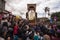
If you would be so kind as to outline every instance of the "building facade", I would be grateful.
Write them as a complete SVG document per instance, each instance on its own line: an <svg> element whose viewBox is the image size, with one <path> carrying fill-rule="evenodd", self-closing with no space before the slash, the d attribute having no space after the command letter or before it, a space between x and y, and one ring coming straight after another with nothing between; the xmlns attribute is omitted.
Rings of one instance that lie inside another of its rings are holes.
<svg viewBox="0 0 60 40"><path fill-rule="evenodd" d="M1 13L4 9L5 11L5 0L0 0L0 11Z"/></svg>

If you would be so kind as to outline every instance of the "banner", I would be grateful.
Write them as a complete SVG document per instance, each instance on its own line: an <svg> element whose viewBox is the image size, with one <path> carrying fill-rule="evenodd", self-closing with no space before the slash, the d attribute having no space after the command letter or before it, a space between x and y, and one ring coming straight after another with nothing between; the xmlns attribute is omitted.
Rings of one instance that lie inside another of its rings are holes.
<svg viewBox="0 0 60 40"><path fill-rule="evenodd" d="M30 10L28 13L28 19L30 20L34 20L35 18L35 14L34 10Z"/></svg>

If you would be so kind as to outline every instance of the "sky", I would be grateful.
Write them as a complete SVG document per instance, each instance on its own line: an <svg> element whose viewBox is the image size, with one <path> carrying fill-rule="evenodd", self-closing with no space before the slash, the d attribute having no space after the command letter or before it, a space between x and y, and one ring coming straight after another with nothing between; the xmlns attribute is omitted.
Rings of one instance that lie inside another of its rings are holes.
<svg viewBox="0 0 60 40"><path fill-rule="evenodd" d="M38 18L43 17L45 17L45 12L44 11L45 7L49 7L50 9L50 14L52 14L52 12L59 12L60 10L60 0L4 0L6 1L5 10L7 10L11 12L12 12L13 16L14 15L22 16L22 18L26 18L27 6L27 4L36 4L36 10ZM48 17L47 13L46 16Z"/></svg>

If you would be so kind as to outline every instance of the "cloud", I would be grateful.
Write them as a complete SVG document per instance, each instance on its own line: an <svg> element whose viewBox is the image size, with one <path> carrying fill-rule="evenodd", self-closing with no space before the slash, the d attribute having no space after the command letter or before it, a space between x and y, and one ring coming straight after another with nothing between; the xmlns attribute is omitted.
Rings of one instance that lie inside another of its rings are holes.
<svg viewBox="0 0 60 40"><path fill-rule="evenodd" d="M11 11L14 15L17 15L17 14L23 17L24 19L26 14L25 13L27 12L27 4L34 4L35 3L37 6L36 6L36 11L38 13L38 17L44 17L45 14L44 14L44 9L46 6L50 8L50 12L52 13L52 12L57 12L60 11L60 0L6 0L6 6L5 7L6 10ZM21 13L23 13L23 16L22 15ZM24 16L24 17L23 16Z"/></svg>

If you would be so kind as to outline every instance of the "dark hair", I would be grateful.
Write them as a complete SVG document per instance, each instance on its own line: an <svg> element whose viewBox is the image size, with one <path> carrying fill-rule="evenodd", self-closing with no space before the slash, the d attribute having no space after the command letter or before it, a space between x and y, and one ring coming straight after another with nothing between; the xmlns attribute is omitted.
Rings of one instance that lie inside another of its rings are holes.
<svg viewBox="0 0 60 40"><path fill-rule="evenodd" d="M40 36L43 36L43 32L40 32Z"/></svg>
<svg viewBox="0 0 60 40"><path fill-rule="evenodd" d="M59 37L60 39L60 32L56 32L57 37Z"/></svg>

